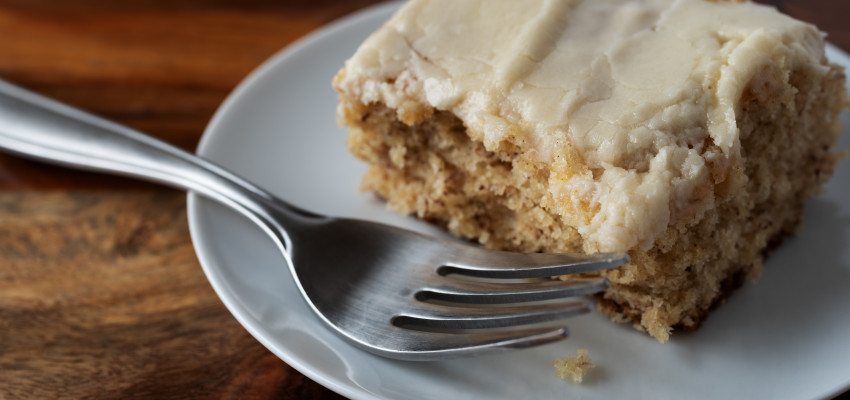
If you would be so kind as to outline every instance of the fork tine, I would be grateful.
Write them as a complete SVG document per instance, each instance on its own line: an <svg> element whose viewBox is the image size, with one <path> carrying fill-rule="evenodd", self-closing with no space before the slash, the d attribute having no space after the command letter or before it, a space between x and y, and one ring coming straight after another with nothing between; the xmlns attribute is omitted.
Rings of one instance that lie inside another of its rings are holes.
<svg viewBox="0 0 850 400"><path fill-rule="evenodd" d="M456 334L419 331L399 328L395 329L394 337L403 339L408 346L403 349L391 348L375 348L356 343L366 350L377 354L410 361L426 361L451 359L505 352L509 350L528 348L563 340L569 335L566 327L543 327L531 329L492 332Z"/></svg>
<svg viewBox="0 0 850 400"><path fill-rule="evenodd" d="M436 300L451 302L473 304L499 304L549 300L586 295L596 293L608 288L610 284L606 278L591 278L587 279L575 279L566 281L556 280L548 280L536 282L508 283L498 283L455 280L449 284L424 288L419 290L414 296L421 301Z"/></svg>
<svg viewBox="0 0 850 400"><path fill-rule="evenodd" d="M463 252L462 261L449 261L442 263L437 272L442 275L458 274L483 278L516 279L548 277L598 271L618 267L629 262L630 258L626 253L600 253L588 255L542 253L525 253L482 251Z"/></svg>
<svg viewBox="0 0 850 400"><path fill-rule="evenodd" d="M441 330L488 329L527 325L564 319L590 312L590 302L583 300L573 302L509 307L457 307L426 303L414 311L405 312L392 318L393 325L400 327Z"/></svg>

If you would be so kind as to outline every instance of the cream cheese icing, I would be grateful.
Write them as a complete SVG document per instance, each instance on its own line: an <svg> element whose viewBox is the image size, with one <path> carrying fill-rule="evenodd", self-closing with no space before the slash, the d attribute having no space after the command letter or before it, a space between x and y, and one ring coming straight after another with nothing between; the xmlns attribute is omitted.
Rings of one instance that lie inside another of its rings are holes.
<svg viewBox="0 0 850 400"><path fill-rule="evenodd" d="M380 102L398 110L400 116L425 106L453 112L463 121L471 138L483 142L488 150L497 151L506 141L552 165L548 188L556 209L564 215L585 208L591 214L574 219L589 251L625 251L637 245L646 250L695 199L697 189L725 179L712 173L711 164L741 156L736 117L741 96L748 83L768 65L792 70L796 65L820 65L823 56L823 36L814 26L796 21L765 6L698 0L411 0L356 51L336 85L346 96L366 104ZM578 170L564 162L568 154L579 154L586 167Z"/></svg>

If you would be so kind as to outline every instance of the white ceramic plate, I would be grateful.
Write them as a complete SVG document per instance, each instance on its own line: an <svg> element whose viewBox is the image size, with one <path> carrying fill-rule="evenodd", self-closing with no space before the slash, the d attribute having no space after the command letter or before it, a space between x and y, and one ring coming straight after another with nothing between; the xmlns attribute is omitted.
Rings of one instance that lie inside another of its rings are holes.
<svg viewBox="0 0 850 400"><path fill-rule="evenodd" d="M206 275L226 306L253 336L283 360L312 379L345 396L357 399L460 399L578 398L593 399L640 398L648 399L713 398L819 398L842 392L850 383L850 184L850 162L843 161L824 194L808 204L802 235L786 242L768 261L765 274L757 284L746 284L694 334L675 334L667 345L594 314L567 321L572 334L568 340L530 350L472 359L425 363L402 362L379 358L349 346L326 329L308 309L296 290L282 256L260 230L243 218L210 201L190 194L188 208L192 237ZM442 234L426 224L390 213L369 194L358 194L357 187L365 167L346 153L344 146L345 133L335 125L336 96L329 84L332 77L360 42L389 16L398 4L384 4L335 22L274 56L240 85L219 110L204 136L197 153L230 168L296 205L321 213L378 220L433 234ZM597 366L580 386L555 378L551 362L580 348L587 348ZM831 47L830 58L850 68L850 57ZM850 149L850 134L845 130L840 146Z"/></svg>

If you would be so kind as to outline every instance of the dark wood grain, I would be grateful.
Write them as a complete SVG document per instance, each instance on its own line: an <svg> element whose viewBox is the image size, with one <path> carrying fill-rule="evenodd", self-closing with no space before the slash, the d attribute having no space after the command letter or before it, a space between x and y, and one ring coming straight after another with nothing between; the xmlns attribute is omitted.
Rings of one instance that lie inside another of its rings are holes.
<svg viewBox="0 0 850 400"><path fill-rule="evenodd" d="M161 138L184 149L194 149L205 126L220 103L242 78L274 53L297 39L331 21L380 0L244 0L240 1L224 0L94 0L72 1L40 0L0 0L0 64L1 78ZM125 188L140 185L125 180L59 169L0 155L0 189Z"/></svg>
<svg viewBox="0 0 850 400"><path fill-rule="evenodd" d="M250 337L220 303L201 272L187 233L184 195L148 184L60 169L0 154L0 400L26 398L275 399L331 399L340 397L290 368ZM380 0L0 0L0 77L161 138L185 149L193 149L218 105L245 75L281 48L326 23ZM830 41L850 51L850 0L764 0L789 14L814 23L829 34Z"/></svg>
<svg viewBox="0 0 850 400"><path fill-rule="evenodd" d="M3 256L0 272L0 399L109 398L191 399L204 398L245 399L332 399L340 397L303 377L257 343L224 308L201 272L189 239L185 211L185 194L164 190L125 192L9 192L0 194L0 252Z"/></svg>

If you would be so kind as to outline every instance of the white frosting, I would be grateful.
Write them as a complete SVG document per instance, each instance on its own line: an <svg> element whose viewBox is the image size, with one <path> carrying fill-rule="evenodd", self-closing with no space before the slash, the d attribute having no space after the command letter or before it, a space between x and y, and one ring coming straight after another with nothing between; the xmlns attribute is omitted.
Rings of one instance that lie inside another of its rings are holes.
<svg viewBox="0 0 850 400"><path fill-rule="evenodd" d="M553 165L549 190L564 215L580 200L594 213L588 217L576 219L589 250L622 251L638 245L647 249L691 200L694 188L714 184L706 160L737 158L740 146L736 121L737 104L747 83L768 63L787 70L800 63L819 64L823 57L823 36L813 26L793 20L765 6L692 0L412 0L364 43L347 64L337 89L365 104L382 102L402 112L422 105L451 111L463 120L471 137L495 151L505 140ZM557 169L567 154L579 154L587 165L587 170ZM711 152L705 143L714 143Z"/></svg>

